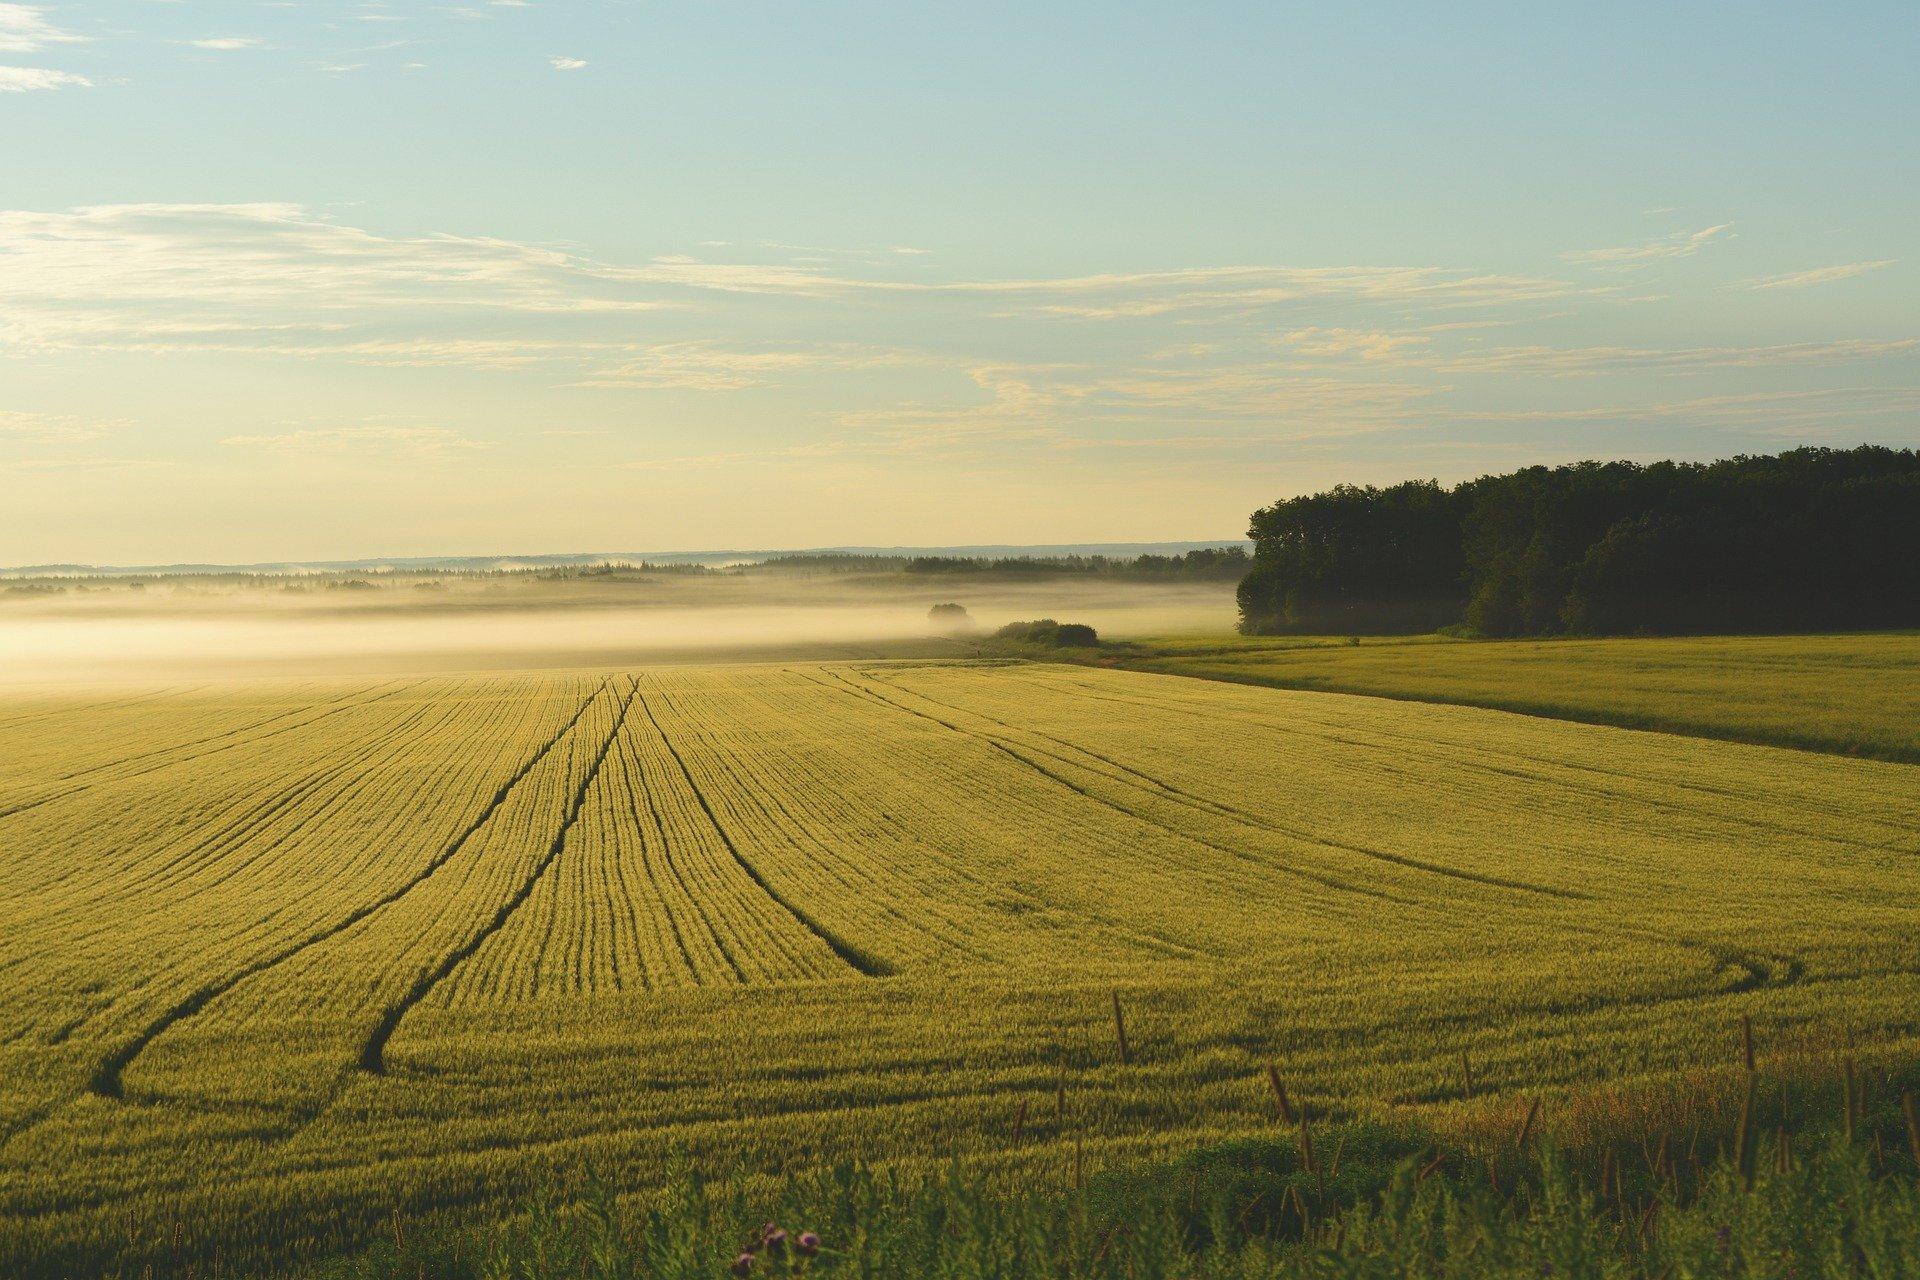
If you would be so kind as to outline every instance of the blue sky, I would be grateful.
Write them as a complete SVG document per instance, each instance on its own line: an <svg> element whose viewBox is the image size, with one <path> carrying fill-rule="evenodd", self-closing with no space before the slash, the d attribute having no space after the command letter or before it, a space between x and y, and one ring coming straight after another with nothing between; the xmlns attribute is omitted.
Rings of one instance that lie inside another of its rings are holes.
<svg viewBox="0 0 1920 1280"><path fill-rule="evenodd" d="M0 563L731 546L1177 538L1236 535L1253 506L1338 481L1469 474L1587 456L1713 456L1809 443L1920 443L1919 22L1912 6L914 5L589 0L470 3L0 2Z"/></svg>

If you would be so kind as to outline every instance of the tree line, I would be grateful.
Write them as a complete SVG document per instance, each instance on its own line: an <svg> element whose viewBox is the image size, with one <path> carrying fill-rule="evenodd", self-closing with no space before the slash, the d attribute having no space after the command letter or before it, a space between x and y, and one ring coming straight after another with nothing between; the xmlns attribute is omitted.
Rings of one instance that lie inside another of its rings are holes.
<svg viewBox="0 0 1920 1280"><path fill-rule="evenodd" d="M1920 453L1865 445L1845 450L1812 447L1705 463L1584 462L1487 476L1448 488L1428 479L1380 488L1348 485L1275 503L1252 516L1253 562L1238 591L1242 631L1249 634L1418 632L1455 627L1490 636L1848 629L1920 625Z"/></svg>
<svg viewBox="0 0 1920 1280"><path fill-rule="evenodd" d="M778 556L748 567L750 571L834 573L895 573L1007 578L1050 577L1068 575L1099 575L1156 580L1193 580L1231 582L1243 577L1251 562L1243 547L1196 548L1181 554L1143 554L1136 556L1078 555L982 557L946 556L916 556L846 553L807 553Z"/></svg>

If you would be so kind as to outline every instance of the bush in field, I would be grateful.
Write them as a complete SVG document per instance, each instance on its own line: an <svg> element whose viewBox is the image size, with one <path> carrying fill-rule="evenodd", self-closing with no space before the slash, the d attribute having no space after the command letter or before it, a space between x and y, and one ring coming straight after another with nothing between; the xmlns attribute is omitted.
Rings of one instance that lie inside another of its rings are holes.
<svg viewBox="0 0 1920 1280"><path fill-rule="evenodd" d="M1099 644L1097 634L1091 626L1074 623L1061 623L1047 617L1046 619L1009 623L994 633L998 639L1051 647L1093 647Z"/></svg>
<svg viewBox="0 0 1920 1280"><path fill-rule="evenodd" d="M957 603L940 603L932 606L928 612L928 620L937 633L951 635L961 634L973 630L975 623L965 607Z"/></svg>

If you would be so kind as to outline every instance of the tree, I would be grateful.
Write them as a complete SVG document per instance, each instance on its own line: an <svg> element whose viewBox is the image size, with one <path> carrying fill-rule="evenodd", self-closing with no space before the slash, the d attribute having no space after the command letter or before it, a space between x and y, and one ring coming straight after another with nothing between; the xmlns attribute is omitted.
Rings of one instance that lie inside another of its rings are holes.
<svg viewBox="0 0 1920 1280"><path fill-rule="evenodd" d="M975 625L969 613L962 605L955 603L938 603L929 609L928 618L936 632L949 635L961 634L973 630Z"/></svg>
<svg viewBox="0 0 1920 1280"><path fill-rule="evenodd" d="M1589 461L1488 476L1448 489L1422 480L1382 489L1347 486L1280 502L1253 515L1253 566L1239 588L1242 631L1250 633L1426 630L1456 621L1491 636L1767 630L1920 625L1920 453L1874 446L1851 449L1802 448L1771 456L1740 456L1712 463Z"/></svg>

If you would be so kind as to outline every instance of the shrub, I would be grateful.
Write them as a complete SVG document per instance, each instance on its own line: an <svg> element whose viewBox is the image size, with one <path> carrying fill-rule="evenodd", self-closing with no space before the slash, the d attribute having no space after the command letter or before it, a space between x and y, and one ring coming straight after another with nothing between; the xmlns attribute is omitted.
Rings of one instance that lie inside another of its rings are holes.
<svg viewBox="0 0 1920 1280"><path fill-rule="evenodd" d="M937 632L944 634L957 634L971 631L975 624L965 607L957 603L940 603L932 606L928 612L929 622Z"/></svg>
<svg viewBox="0 0 1920 1280"><path fill-rule="evenodd" d="M1091 626L1075 623L1061 623L1049 618L1011 623L1000 628L995 634L998 639L1049 647L1094 647L1099 643L1096 631Z"/></svg>

